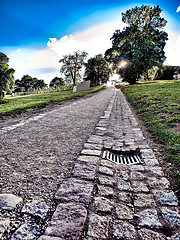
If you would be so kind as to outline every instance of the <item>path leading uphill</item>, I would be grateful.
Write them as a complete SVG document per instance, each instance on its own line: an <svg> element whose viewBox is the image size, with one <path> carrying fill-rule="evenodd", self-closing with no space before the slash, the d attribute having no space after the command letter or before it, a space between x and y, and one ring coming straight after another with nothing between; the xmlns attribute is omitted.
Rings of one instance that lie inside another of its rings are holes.
<svg viewBox="0 0 180 240"><path fill-rule="evenodd" d="M1 155L2 169L2 193L0 197L1 216L0 223L0 236L4 239L19 239L60 240L64 239L75 240L107 240L122 239L127 240L180 239L178 232L180 225L180 218L177 199L171 188L169 181L165 176L154 153L143 135L142 131L121 91L111 88L86 98L44 113L9 126L5 126L1 129L2 145Z"/></svg>

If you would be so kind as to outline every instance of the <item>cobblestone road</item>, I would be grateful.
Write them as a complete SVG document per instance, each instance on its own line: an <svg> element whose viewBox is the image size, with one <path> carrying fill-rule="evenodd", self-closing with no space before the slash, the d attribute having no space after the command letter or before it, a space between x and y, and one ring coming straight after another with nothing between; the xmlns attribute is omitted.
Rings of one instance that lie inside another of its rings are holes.
<svg viewBox="0 0 180 240"><path fill-rule="evenodd" d="M78 147L82 151L78 154L74 153L76 160L70 170L61 183L55 195L56 208L42 236L38 238L40 240L60 240L65 239L74 240L78 239L85 240L114 240L122 239L127 240L180 239L179 229L180 225L180 218L177 199L171 188L169 181L165 176L154 153L143 135L141 128L132 113L123 95L119 90L111 89L96 95L95 98L103 98L96 105L103 104L102 107L97 107L95 113L93 109L87 116L95 114L100 119L96 123L95 131L89 130L86 136L81 143L84 141L84 147ZM10 239L36 239L39 233L37 223L30 224L26 220L14 232ZM118 164L106 159L102 158L104 149L111 151L116 155L131 155L136 154L144 162L135 165L131 164ZM48 214L48 207L35 201L25 205L21 211L21 214L25 213L35 217L39 214L39 218L44 219ZM8 229L10 222L7 217L2 220L1 229ZM7 203L5 208L12 207L6 196L2 196L0 200L0 206L2 206L3 201ZM57 123L58 114L56 111L49 125L54 127ZM85 128L89 128L89 121L82 110L81 115L84 115L84 122L88 121ZM17 198L13 207L15 208L22 200ZM47 128L43 135L45 138L48 134ZM38 130L39 134L43 131L43 127ZM42 127L44 116L40 121ZM49 146L50 151L54 145ZM38 128L33 128L35 132ZM63 151L59 157L63 156ZM29 138L25 139L28 143ZM104 107L105 111L101 112ZM70 134L70 142L72 137Z"/></svg>

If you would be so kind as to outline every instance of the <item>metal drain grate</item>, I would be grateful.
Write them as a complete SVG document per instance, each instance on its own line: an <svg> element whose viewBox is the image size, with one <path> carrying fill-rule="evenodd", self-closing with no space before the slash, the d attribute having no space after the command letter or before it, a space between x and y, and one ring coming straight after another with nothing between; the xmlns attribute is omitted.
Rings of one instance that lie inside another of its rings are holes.
<svg viewBox="0 0 180 240"><path fill-rule="evenodd" d="M104 150L102 158L110 161L117 164L124 164L128 165L139 164L143 164L143 162L141 158L136 154L119 154L121 155L113 153L108 150Z"/></svg>

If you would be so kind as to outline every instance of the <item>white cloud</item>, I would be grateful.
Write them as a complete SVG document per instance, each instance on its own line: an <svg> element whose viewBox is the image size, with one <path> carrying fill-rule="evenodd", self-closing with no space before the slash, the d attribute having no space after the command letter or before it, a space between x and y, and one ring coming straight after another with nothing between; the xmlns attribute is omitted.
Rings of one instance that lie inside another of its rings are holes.
<svg viewBox="0 0 180 240"><path fill-rule="evenodd" d="M43 49L39 50L26 49L22 48L21 49L13 50L9 56L10 58L10 67L12 67L16 70L15 77L20 79L24 74L28 74L34 77L44 79L48 83L56 76L60 76L60 66L59 61L62 57L64 55L72 53L75 51L79 50L88 52L88 57L92 57L100 53L104 53L107 49L111 47L111 42L110 38L112 37L113 33L116 29L121 29L125 26L122 22L118 21L108 22L101 24L93 26L83 31L75 33L74 35L64 36L60 39L50 38L47 43L47 47ZM167 57L165 64L172 65L180 65L179 61L178 56L180 56L180 34L170 32L168 41L165 48L165 53Z"/></svg>
<svg viewBox="0 0 180 240"><path fill-rule="evenodd" d="M180 6L179 6L176 11L176 12L180 12Z"/></svg>
<svg viewBox="0 0 180 240"><path fill-rule="evenodd" d="M165 54L167 58L164 64L169 65L180 66L180 57L179 59L180 53L180 34L173 32L169 32L168 35L169 40L168 40L166 45L165 48Z"/></svg>

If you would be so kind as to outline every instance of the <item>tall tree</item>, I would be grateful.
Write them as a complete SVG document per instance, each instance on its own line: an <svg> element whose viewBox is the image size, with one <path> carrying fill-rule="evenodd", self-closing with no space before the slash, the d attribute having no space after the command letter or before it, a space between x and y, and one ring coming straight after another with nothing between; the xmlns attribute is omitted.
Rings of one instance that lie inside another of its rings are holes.
<svg viewBox="0 0 180 240"><path fill-rule="evenodd" d="M137 82L140 76L146 72L154 66L162 66L162 64L166 58L165 56L164 47L168 38L168 36L166 32L159 30L165 27L167 22L163 17L162 19L160 15L162 11L159 6L152 7L150 6L143 5L140 7L136 7L126 11L125 13L122 13L122 21L128 25L128 26L121 31L117 29L114 33L112 37L112 48L108 49L105 54L106 58L109 62L113 63L113 67L123 78L123 79L131 84L133 84ZM126 61L127 63L125 67L121 68L119 66L120 61Z"/></svg>
<svg viewBox="0 0 180 240"><path fill-rule="evenodd" d="M76 86L76 81L79 75L80 75L80 71L82 67L84 64L84 62L87 57L87 53L83 51L84 52L78 51L77 51L72 54L62 56L64 57L58 62L62 63L62 66L60 71L66 76L70 76L72 80L74 86L75 84Z"/></svg>
<svg viewBox="0 0 180 240"><path fill-rule="evenodd" d="M8 62L9 64L9 59L4 53L0 52L0 98L1 100L4 96L4 95L6 92L11 93L14 86L14 82L15 82L14 78L14 74L15 70L13 68L9 68Z"/></svg>
<svg viewBox="0 0 180 240"><path fill-rule="evenodd" d="M95 86L104 84L105 82L106 84L109 79L111 70L110 70L108 62L105 59L102 54L99 54L94 57L89 59L87 63L85 65L85 80L90 80L91 82L91 86Z"/></svg>

